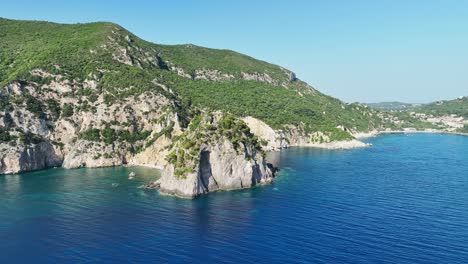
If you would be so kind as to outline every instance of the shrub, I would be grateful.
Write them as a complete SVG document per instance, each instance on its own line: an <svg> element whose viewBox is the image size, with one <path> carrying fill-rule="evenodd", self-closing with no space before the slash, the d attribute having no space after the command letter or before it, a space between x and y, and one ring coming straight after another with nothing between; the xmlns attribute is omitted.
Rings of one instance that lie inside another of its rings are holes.
<svg viewBox="0 0 468 264"><path fill-rule="evenodd" d="M89 129L80 133L80 138L85 139L83 140L94 141L100 141L101 138L100 131L101 130L92 128L90 129Z"/></svg>
<svg viewBox="0 0 468 264"><path fill-rule="evenodd" d="M74 112L73 107L71 104L64 104L62 111L62 117L67 118L65 117L70 117L72 116Z"/></svg>
<svg viewBox="0 0 468 264"><path fill-rule="evenodd" d="M41 118L45 118L44 107L41 101L40 101L36 98L28 94L27 96L26 94L26 109L35 115L36 117Z"/></svg>
<svg viewBox="0 0 468 264"><path fill-rule="evenodd" d="M54 100L49 98L49 99L46 100L46 102L48 109L51 113L54 118L55 119L56 119L60 116L61 110L60 105Z"/></svg>

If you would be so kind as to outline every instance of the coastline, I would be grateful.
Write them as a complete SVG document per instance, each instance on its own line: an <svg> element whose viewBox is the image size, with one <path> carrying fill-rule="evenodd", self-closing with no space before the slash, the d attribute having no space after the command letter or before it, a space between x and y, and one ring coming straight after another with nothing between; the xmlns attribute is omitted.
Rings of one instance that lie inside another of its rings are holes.
<svg viewBox="0 0 468 264"><path fill-rule="evenodd" d="M343 141L338 141L326 143L315 143L296 145L292 145L290 146L305 147L309 147L326 149L335 150L341 150L368 147L372 146L372 144L363 142L360 140L387 134L416 134L420 133L439 134L444 134L457 135L468 136L468 133L456 132L447 131L439 130L395 130L381 131L373 130L375 131L354 133L353 135L355 139Z"/></svg>
<svg viewBox="0 0 468 264"><path fill-rule="evenodd" d="M377 136L385 134L420 134L424 133L433 134L446 134L457 135L468 136L468 133L456 132L451 131L435 130L389 130L387 131L374 131L362 133L357 133L353 135L356 139L363 139Z"/></svg>
<svg viewBox="0 0 468 264"><path fill-rule="evenodd" d="M319 143L297 144L292 145L278 149L267 150L267 152L275 152L280 151L285 148L294 147L306 147L326 149L333 150L342 150L360 148L369 147L373 145L371 143L367 143L360 141L363 139L374 137L381 135L390 134L417 134L422 133L455 135L468 136L468 133L456 132L445 131L439 130L397 130L379 131L373 130L375 131L354 133L353 135L356 139L341 141L337 141L325 143ZM165 168L162 166L144 163L139 163L131 162L131 163L109 166L101 166L104 167L117 167L121 166L126 167L144 167L154 169L161 171ZM52 166L37 170L20 171L22 172L7 171L1 174L0 175L7 175L20 174L28 172L51 169L54 168L65 168L61 166ZM100 168L98 167L83 167L86 168Z"/></svg>
<svg viewBox="0 0 468 264"><path fill-rule="evenodd" d="M336 150L352 149L359 148L368 147L372 146L372 144L363 142L359 140L355 139L351 139L353 140L337 141L325 143L313 143L305 144L291 145L291 147L309 147L325 149Z"/></svg>

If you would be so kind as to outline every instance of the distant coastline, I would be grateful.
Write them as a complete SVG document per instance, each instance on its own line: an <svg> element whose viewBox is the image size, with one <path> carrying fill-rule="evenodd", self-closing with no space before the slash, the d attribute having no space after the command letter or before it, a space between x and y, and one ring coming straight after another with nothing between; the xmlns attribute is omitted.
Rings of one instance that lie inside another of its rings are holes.
<svg viewBox="0 0 468 264"><path fill-rule="evenodd" d="M366 133L361 133L355 134L356 139L362 139L376 136L384 134L416 134L421 133L442 134L446 134L459 135L468 136L468 133L458 132L452 131L436 130L430 129L432 130L399 130L379 131L373 131Z"/></svg>
<svg viewBox="0 0 468 264"><path fill-rule="evenodd" d="M362 132L354 134L355 139L351 140L330 142L328 143L316 143L312 144L298 145L301 147L311 147L318 148L335 150L340 149L350 149L368 147L372 146L372 144L363 142L360 140L386 134L419 134L423 133L436 134L444 134L457 135L468 136L468 133L450 131L436 130L430 130L398 130L378 131L376 130L368 132Z"/></svg>

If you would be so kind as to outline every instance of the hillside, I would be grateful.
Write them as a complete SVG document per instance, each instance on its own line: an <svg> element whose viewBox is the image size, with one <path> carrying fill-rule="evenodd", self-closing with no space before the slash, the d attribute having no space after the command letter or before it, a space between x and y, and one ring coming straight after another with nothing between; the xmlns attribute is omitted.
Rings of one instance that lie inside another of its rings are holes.
<svg viewBox="0 0 468 264"><path fill-rule="evenodd" d="M299 79L289 70L228 50L218 50L189 45L159 45L142 40L116 24L105 22L69 25L44 22L0 19L0 145L1 173L11 173L57 166L72 168L84 166L93 167L127 164L158 166L164 169L164 176L157 184L166 193L191 197L214 190L242 188L271 181L272 173L263 156L263 151L298 145L304 145L354 139L352 133L369 131L394 126L393 118L359 104L347 104L323 94Z"/></svg>
<svg viewBox="0 0 468 264"><path fill-rule="evenodd" d="M453 100L445 100L432 103L423 105L414 109L415 112L424 113L428 115L440 116L451 115L455 115L463 117L468 120L468 96L464 96Z"/></svg>

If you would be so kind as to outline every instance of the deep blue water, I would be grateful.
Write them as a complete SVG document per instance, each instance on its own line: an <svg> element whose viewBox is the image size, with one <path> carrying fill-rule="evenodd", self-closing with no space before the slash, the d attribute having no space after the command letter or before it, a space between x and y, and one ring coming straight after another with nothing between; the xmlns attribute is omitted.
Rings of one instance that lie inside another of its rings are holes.
<svg viewBox="0 0 468 264"><path fill-rule="evenodd" d="M370 148L341 151L334 151L305 148L293 148L270 155L282 169L274 184L247 190L214 193L194 200L187 200L161 196L156 191L139 189L140 185L158 176L154 170L141 168L78 169L74 170L54 169L18 175L0 176L0 263L108 262L237 263L468 263L468 137L432 134L386 135L367 140L374 145ZM138 174L135 180L127 180L127 174L133 170Z"/></svg>

